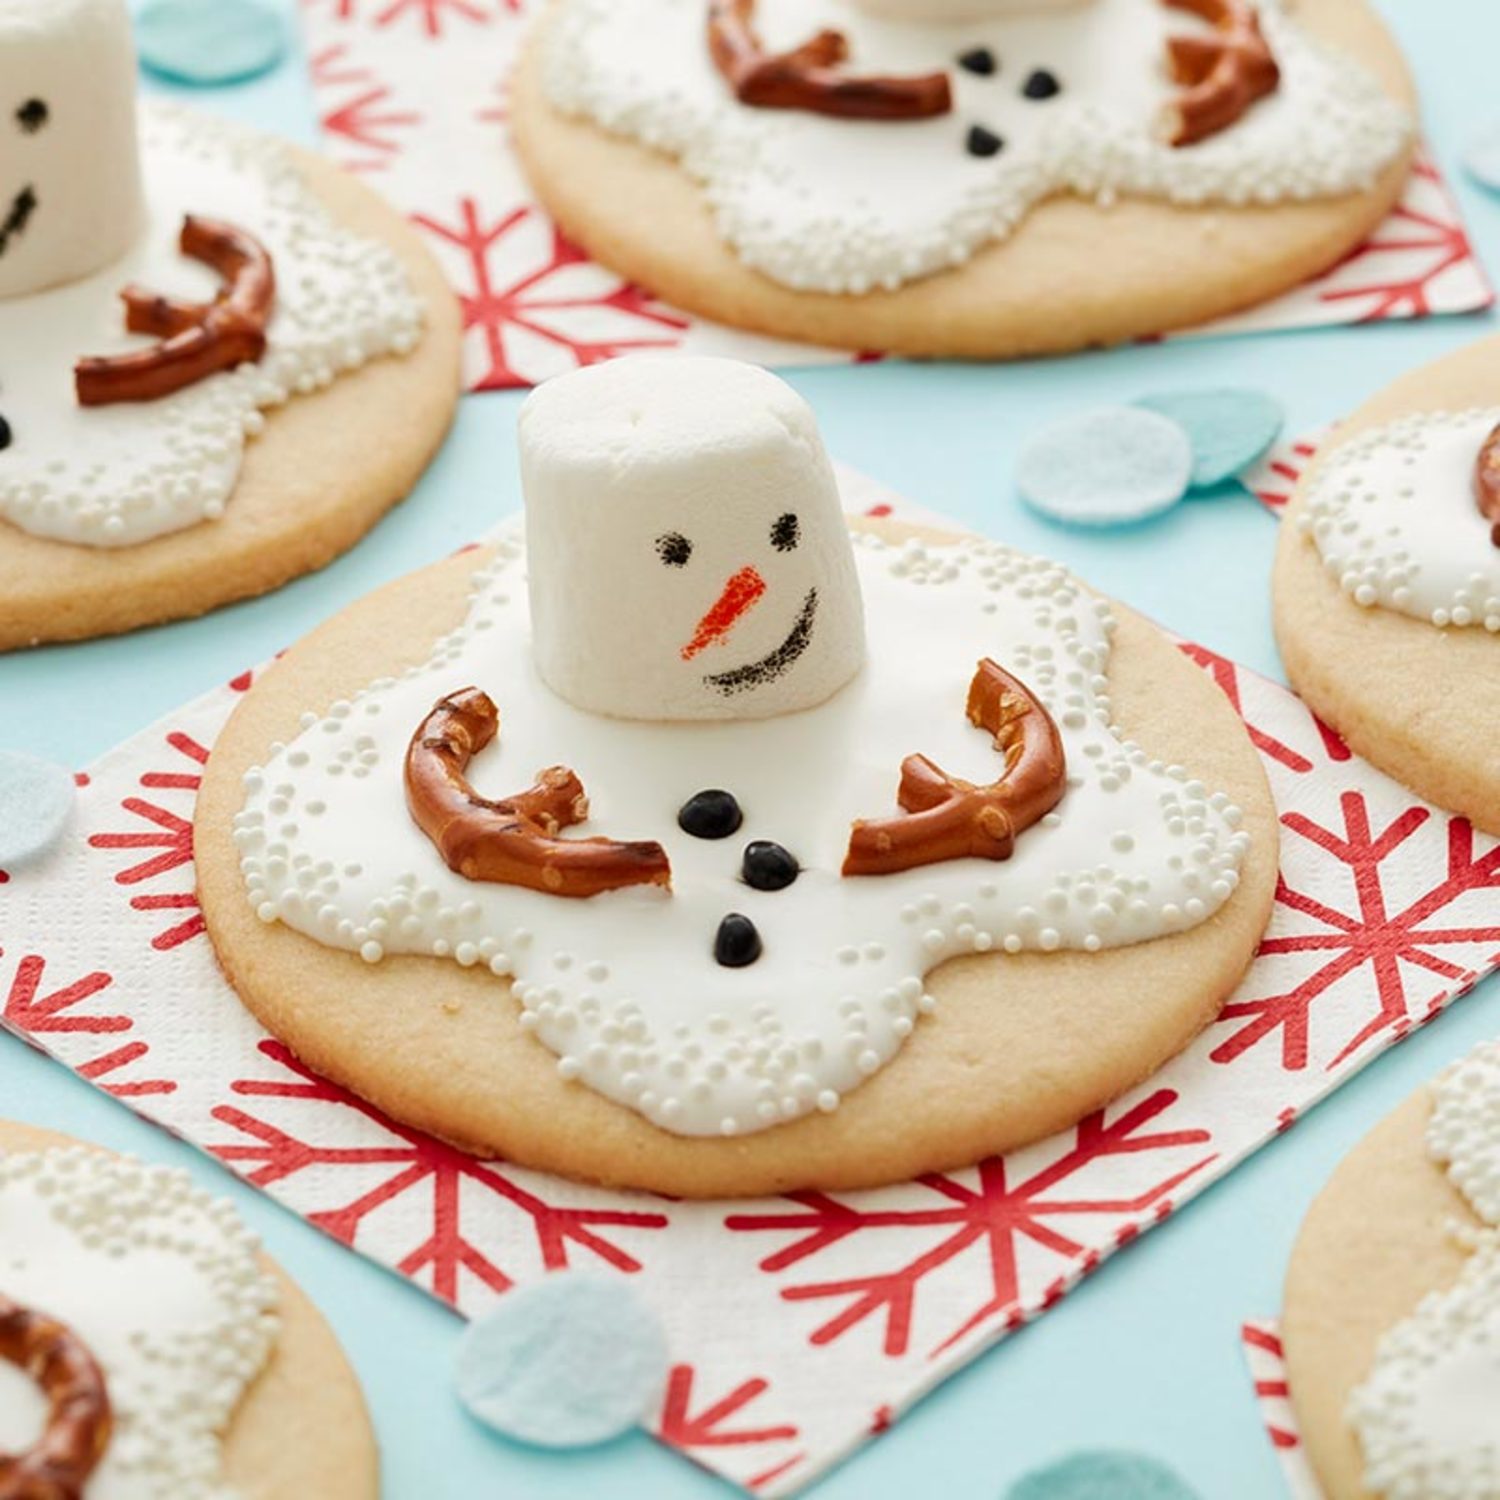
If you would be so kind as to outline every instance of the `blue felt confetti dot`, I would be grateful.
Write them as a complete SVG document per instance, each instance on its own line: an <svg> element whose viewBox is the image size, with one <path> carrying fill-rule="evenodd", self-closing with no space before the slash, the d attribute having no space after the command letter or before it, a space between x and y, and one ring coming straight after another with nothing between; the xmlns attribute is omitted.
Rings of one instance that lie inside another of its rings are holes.
<svg viewBox="0 0 1500 1500"><path fill-rule="evenodd" d="M1056 520L1086 526L1124 525L1158 515L1179 502L1188 488L1193 462L1192 446L1184 430L1168 418L1140 407L1103 407L1050 422L1031 437L1019 456L1015 475L1022 497L1037 510Z"/></svg>
<svg viewBox="0 0 1500 1500"><path fill-rule="evenodd" d="M1152 1458L1123 1451L1097 1450L1079 1452L1049 1467L1032 1472L1015 1483L1007 1493L1006 1500L1199 1500L1198 1494L1170 1469Z"/></svg>
<svg viewBox="0 0 1500 1500"><path fill-rule="evenodd" d="M50 762L14 752L0 751L0 868L15 869L47 853L62 834L74 805L76 786L71 772Z"/></svg>
<svg viewBox="0 0 1500 1500"><path fill-rule="evenodd" d="M1187 433L1193 452L1192 489L1213 487L1241 473L1263 455L1283 428L1284 414L1279 402L1257 390L1227 388L1163 393L1142 398L1136 404L1171 419Z"/></svg>
<svg viewBox="0 0 1500 1500"><path fill-rule="evenodd" d="M265 0L146 0L136 15L135 32L140 59L147 68L176 82L199 86L213 86L248 80L271 69L284 57L287 47L286 27L280 14Z"/></svg>
<svg viewBox="0 0 1500 1500"><path fill-rule="evenodd" d="M1500 192L1500 122L1491 122L1483 131L1471 139L1463 151L1462 163L1467 174L1482 186L1496 192Z"/></svg>
<svg viewBox="0 0 1500 1500"><path fill-rule="evenodd" d="M585 1447L615 1438L641 1422L660 1397L668 1372L668 1348L660 1321L625 1279L562 1271L506 1293L491 1313L470 1325L461 1339L454 1367L458 1399L480 1422L509 1437L547 1448Z"/></svg>

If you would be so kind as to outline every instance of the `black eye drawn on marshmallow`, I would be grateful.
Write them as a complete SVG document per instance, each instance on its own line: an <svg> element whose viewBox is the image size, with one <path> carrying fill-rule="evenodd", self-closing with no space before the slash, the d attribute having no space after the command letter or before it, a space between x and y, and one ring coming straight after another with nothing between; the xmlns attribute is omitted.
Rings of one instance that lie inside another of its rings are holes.
<svg viewBox="0 0 1500 1500"><path fill-rule="evenodd" d="M16 109L14 117L22 132L29 135L38 133L47 123L50 117L49 107L43 100L33 97Z"/></svg>
<svg viewBox="0 0 1500 1500"><path fill-rule="evenodd" d="M800 540L800 525L797 515L789 512L780 516L773 525L770 536L773 547L779 551L790 551L796 548Z"/></svg>
<svg viewBox="0 0 1500 1500"><path fill-rule="evenodd" d="M692 556L693 544L685 536L676 532L669 532L656 539L656 550L663 563L672 567L684 567Z"/></svg>

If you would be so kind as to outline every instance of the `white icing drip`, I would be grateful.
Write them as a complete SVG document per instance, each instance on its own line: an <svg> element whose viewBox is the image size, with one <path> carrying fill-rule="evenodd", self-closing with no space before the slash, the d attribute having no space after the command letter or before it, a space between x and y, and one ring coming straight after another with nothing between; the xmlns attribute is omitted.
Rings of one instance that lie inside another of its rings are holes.
<svg viewBox="0 0 1500 1500"><path fill-rule="evenodd" d="M1319 468L1308 490L1298 524L1314 543L1329 574L1358 605L1392 609L1444 628L1474 626L1500 633L1500 552L1491 539L1493 523L1480 512L1474 493L1474 470L1481 445L1500 419L1500 408L1411 414L1361 433L1335 450Z"/></svg>
<svg viewBox="0 0 1500 1500"><path fill-rule="evenodd" d="M1500 1240L1491 1235L1479 1242L1455 1286L1429 1295L1409 1317L1382 1337L1372 1373L1350 1398L1348 1418L1358 1434L1365 1463L1365 1486L1386 1500L1493 1500L1500 1492L1500 1428L1495 1419L1500 1393Z"/></svg>
<svg viewBox="0 0 1500 1500"><path fill-rule="evenodd" d="M530 654L522 544L512 532L477 581L469 616L421 666L303 719L303 733L250 774L236 832L248 894L261 916L377 962L387 953L428 953L513 976L523 1024L558 1056L558 1069L677 1134L746 1133L823 1108L891 1060L931 1002L922 975L948 957L977 951L1100 950L1188 928L1209 917L1233 892L1248 839L1229 800L1115 736L1108 697L1109 608L1056 566L979 540L942 549L857 538L855 553L867 609L870 660L856 679L820 708L753 722L658 724L592 717L556 698L537 679ZM662 841L673 863L674 890L619 890L583 902L465 880L449 871L406 813L401 769L408 740L439 698L468 684L483 688L499 706L500 738L469 773L483 796L519 792L543 766L566 763L583 778L592 812L579 834ZM901 759L920 750L957 777L989 783L1002 769L988 738L965 720L967 686L983 654L1018 674L1057 718L1069 759L1070 789L1059 809L1021 837L1011 862L957 861L888 877L839 878L851 821L892 812ZM710 843L683 835L674 822L681 803L706 786L734 792L747 815L736 838ZM794 886L772 894L739 881L740 850L754 838L783 842L805 867ZM762 959L744 970L719 967L711 953L717 924L733 910L751 916L765 941Z"/></svg>
<svg viewBox="0 0 1500 1500"><path fill-rule="evenodd" d="M116 1427L102 1460L85 1488L85 1500L232 1500L222 1474L222 1438L246 1389L266 1364L276 1337L277 1286L259 1263L257 1242L228 1203L205 1194L182 1172L75 1148L0 1156L0 1294L68 1324L88 1346L105 1375ZM19 1451L37 1437L46 1407L32 1381L0 1363L0 1451Z"/></svg>
<svg viewBox="0 0 1500 1500"><path fill-rule="evenodd" d="M128 546L221 516L238 480L245 442L264 428L263 411L300 394L311 394L375 357L409 352L420 338L424 312L397 257L384 245L341 229L312 193L289 151L277 141L239 127L159 105L142 105L142 143L148 198L148 229L126 257L87 279L37 295L0 301L0 409L13 430L12 446L0 454L0 517L36 535L97 547ZM125 333L119 293L132 280L164 294L206 299L220 290L217 276L178 252L181 219L188 213L228 220L260 237L276 263L277 298L267 354L260 363L210 378L163 400L84 409L74 399L72 368L78 357L128 351L147 342Z"/></svg>
<svg viewBox="0 0 1500 1500"><path fill-rule="evenodd" d="M1361 1442L1367 1487L1390 1500L1494 1500L1500 1489L1500 1258L1500 1092L1500 1043L1485 1043L1440 1075L1432 1086L1433 1108L1426 1134L1427 1148L1488 1227L1481 1232L1455 1225L1455 1231L1473 1252L1456 1285L1425 1297L1414 1312L1381 1338L1370 1374L1352 1394L1347 1415Z"/></svg>
<svg viewBox="0 0 1500 1500"><path fill-rule="evenodd" d="M853 70L865 72L950 70L956 105L951 115L924 122L875 123L740 106L711 63L705 40L705 0L561 0L549 15L543 58L544 88L557 108L676 157L703 186L720 232L746 264L794 289L856 294L900 284L965 262L986 243L1007 236L1039 200L1066 191L1106 203L1124 193L1182 204L1268 204L1364 191L1411 139L1412 120L1363 69L1309 39L1283 12L1280 0L1261 0L1262 26L1282 68L1282 86L1231 129L1187 149L1173 149L1157 139L1159 117L1174 88L1163 73L1164 38L1202 24L1153 0L1098 0L1079 11L978 21L963 30L962 49L987 44L1002 62L996 77L980 79L954 66L955 28L891 22L864 16L837 0L760 0L755 17L767 48L797 46L822 26L837 26L850 36ZM1034 68L1046 68L1062 80L1062 94L1042 102L1023 98L1020 86ZM983 124L1007 143L1000 155L978 160L964 148L972 124Z"/></svg>

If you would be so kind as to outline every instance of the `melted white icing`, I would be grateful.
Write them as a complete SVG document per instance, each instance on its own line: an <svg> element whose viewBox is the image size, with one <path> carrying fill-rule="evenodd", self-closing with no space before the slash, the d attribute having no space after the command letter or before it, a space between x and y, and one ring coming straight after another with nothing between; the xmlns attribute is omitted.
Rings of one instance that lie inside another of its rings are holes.
<svg viewBox="0 0 1500 1500"><path fill-rule="evenodd" d="M1370 1374L1351 1396L1348 1417L1360 1439L1367 1487L1390 1500L1493 1500L1500 1490L1500 1262L1500 1043L1485 1043L1440 1075L1432 1086L1433 1110L1425 1136L1428 1149L1488 1228L1481 1232L1455 1228L1473 1252L1456 1285L1425 1297L1413 1313L1381 1338Z"/></svg>
<svg viewBox="0 0 1500 1500"><path fill-rule="evenodd" d="M116 1424L105 1454L85 1487L86 1500L231 1500L222 1476L222 1438L246 1389L267 1362L276 1334L277 1285L259 1264L256 1242L229 1204L199 1191L185 1173L79 1149L0 1156L0 1294L66 1323L86 1343L105 1375ZM0 1361L0 1451L21 1451L38 1437L47 1406L26 1374Z"/></svg>
<svg viewBox="0 0 1500 1500"><path fill-rule="evenodd" d="M1476 626L1500 633L1500 552L1491 539L1493 524L1479 510L1473 488L1476 459L1486 437L1500 420L1500 408L1412 414L1362 433L1336 449L1318 469L1308 489L1298 525L1311 537L1329 574L1358 605L1392 609L1444 628Z"/></svg>
<svg viewBox="0 0 1500 1500"><path fill-rule="evenodd" d="M147 229L127 256L82 281L26 297L0 301L0 410L13 430L13 442L0 456L0 517L35 535L98 547L128 546L219 517L233 496L246 440L263 430L263 410L330 385L337 376L379 356L409 352L419 339L424 315L402 266L388 247L341 229L313 194L288 149L271 138L179 110L147 104L142 111L142 146L148 203ZM214 376L160 401L82 408L74 400L73 365L82 356L124 352L149 342L125 333L119 293L132 280L167 295L208 300L222 285L212 271L180 254L177 237L185 214L224 219L257 235L273 256L278 290L267 353L259 363Z"/></svg>
<svg viewBox="0 0 1500 1500"><path fill-rule="evenodd" d="M530 653L522 543L512 533L480 575L465 624L437 644L428 663L305 717L303 733L246 777L246 802L236 824L247 891L261 916L377 962L387 953L433 954L514 977L524 1025L558 1056L558 1070L681 1135L749 1132L823 1108L891 1060L931 1002L922 975L944 959L964 952L1086 949L1133 943L1197 925L1230 897L1248 840L1228 799L1115 736L1106 675L1111 623L1106 605L1056 566L983 541L933 549L858 538L855 551L867 612L870 660L855 680L820 708L754 722L666 724L599 718L570 707L539 683ZM565 763L582 777L592 809L579 834L662 841L673 863L674 891L630 889L579 901L465 880L449 871L405 811L402 762L409 739L438 699L469 684L483 688L499 706L500 740L470 767L482 796L517 793L545 766ZM853 819L892 813L901 759L922 751L955 776L989 783L1002 769L988 736L969 725L963 709L978 659L988 654L1021 677L1059 722L1071 780L1060 809L1021 837L1011 862L956 861L897 875L844 879L838 874ZM709 786L731 790L746 812L740 834L719 843L692 839L675 825L680 804ZM768 894L739 881L741 849L754 838L782 842L805 867L794 886ZM764 939L764 955L747 969L722 968L713 959L715 929L728 912L749 914Z"/></svg>
<svg viewBox="0 0 1500 1500"><path fill-rule="evenodd" d="M721 233L745 263L794 289L856 294L905 282L962 263L988 242L1006 237L1039 200L1065 191L1106 202L1123 193L1189 205L1278 203L1364 190L1410 139L1412 121L1361 67L1315 43L1286 17L1280 0L1261 0L1262 27L1282 69L1281 87L1232 128L1190 148L1173 149L1158 138L1160 113L1175 89L1163 72L1165 38L1203 24L1154 0L1098 0L1080 10L979 21L956 27L881 21L835 0L759 0L755 20L768 50L798 46L824 25L845 30L851 44L851 71L916 73L949 68L956 106L949 116L917 123L853 121L741 106L712 64L705 41L705 0L561 0L549 15L543 59L544 87L556 107L676 157L704 189ZM997 75L979 78L953 65L956 52L986 44L1001 61ZM1006 141L1000 154L983 160L966 153L965 138L978 123ZM1062 94L1040 102L1022 97L1022 83L1041 67L1063 84Z"/></svg>

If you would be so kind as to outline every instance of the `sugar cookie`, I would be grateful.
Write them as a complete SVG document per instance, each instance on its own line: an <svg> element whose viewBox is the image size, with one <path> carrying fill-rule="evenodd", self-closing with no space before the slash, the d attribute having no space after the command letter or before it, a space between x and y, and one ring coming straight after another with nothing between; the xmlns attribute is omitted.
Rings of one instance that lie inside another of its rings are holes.
<svg viewBox="0 0 1500 1500"><path fill-rule="evenodd" d="M1273 578L1275 630L1289 679L1301 696L1363 756L1425 798L1468 818L1486 832L1500 833L1500 750L1493 728L1500 720L1500 547L1476 490L1481 453L1500 419L1500 340L1490 339L1400 379L1343 424L1301 481L1284 516Z"/></svg>
<svg viewBox="0 0 1500 1500"><path fill-rule="evenodd" d="M330 1329L304 1294L262 1254L230 1205L198 1189L185 1173L119 1157L28 1126L0 1121L0 1236L6 1249L0 1271L0 1457L33 1452L48 1419L44 1388L25 1372L25 1354L44 1346L62 1356L74 1402L49 1451L87 1500L152 1500L237 1494L262 1500L375 1500L378 1490L376 1447L358 1385Z"/></svg>
<svg viewBox="0 0 1500 1500"><path fill-rule="evenodd" d="M1261 302L1334 264L1379 223L1401 191L1414 143L1411 86L1401 57L1365 0L1235 0L1218 8L1222 30L1161 0L1081 0L1074 4L971 4L932 0L555 0L540 16L511 91L513 135L535 191L565 232L598 260L691 313L785 338L906 354L991 358L1060 351L1165 332ZM1218 62L1200 86L1172 82L1166 60L1191 54Z"/></svg>
<svg viewBox="0 0 1500 1500"><path fill-rule="evenodd" d="M1367 1136L1342 1163L1307 1215L1289 1267L1282 1330L1291 1389L1307 1453L1330 1500L1486 1500L1500 1489L1500 1447L1492 1414L1500 1394L1500 1106L1500 1048L1488 1042L1439 1076Z"/></svg>
<svg viewBox="0 0 1500 1500"><path fill-rule="evenodd" d="M613 430L613 463L594 495L614 542L596 577L589 542L577 549L578 650L611 624L634 644L615 664L630 719L593 712L591 679L539 681L519 536L416 574L348 610L296 648L249 693L215 748L196 818L200 899L221 962L249 1008L310 1063L401 1118L463 1144L573 1176L699 1196L868 1185L979 1159L1070 1124L1148 1075L1208 1022L1250 962L1275 885L1275 816L1246 731L1213 685L1151 627L1091 594L1059 568L986 542L868 532L840 543L824 519L833 481L810 417L779 381L719 361L637 357L567 377L603 412L630 390L637 420ZM761 390L719 425L700 465L672 452L682 403L718 407L714 391ZM826 701L798 709L798 676L817 682L861 609L863 665ZM778 485L720 507L719 465L752 440ZM571 488L530 454L523 462L532 538ZM545 599L574 561L544 548L530 554L531 599ZM520 422L524 448L554 398L545 390ZM561 444L591 473L593 446L578 432ZM759 694L798 711L766 713Z"/></svg>
<svg viewBox="0 0 1500 1500"><path fill-rule="evenodd" d="M273 139L152 102L137 109L129 26L123 0L63 0L48 6L0 2L0 517L0 648L102 634L196 613L274 587L344 551L412 486L444 434L458 398L458 312L434 261L403 219L357 182Z"/></svg>

